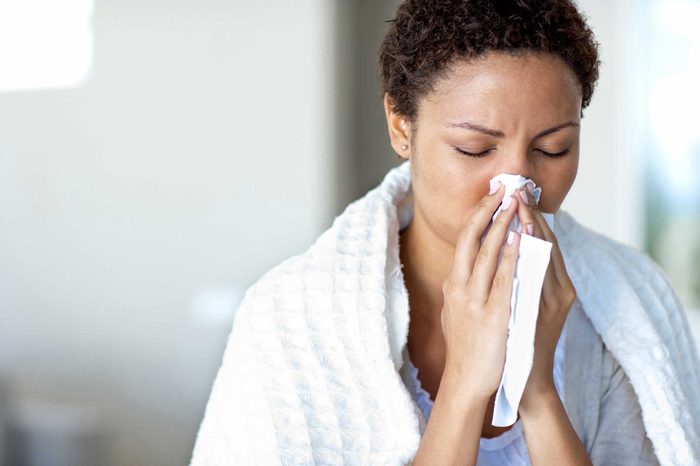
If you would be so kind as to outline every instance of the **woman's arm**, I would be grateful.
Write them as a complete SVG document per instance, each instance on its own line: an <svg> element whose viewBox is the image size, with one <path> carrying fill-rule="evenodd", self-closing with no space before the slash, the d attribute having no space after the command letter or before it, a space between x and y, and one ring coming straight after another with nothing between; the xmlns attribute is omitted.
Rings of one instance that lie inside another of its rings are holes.
<svg viewBox="0 0 700 466"><path fill-rule="evenodd" d="M478 396L474 396L456 383L456 379L451 378L446 371L443 377L424 433L414 460L412 466L435 465L472 465L476 464L484 418L488 401Z"/></svg>
<svg viewBox="0 0 700 466"><path fill-rule="evenodd" d="M537 392L532 391L523 397L519 406L519 412L523 421L524 433L531 462L533 466L553 465L592 465L585 448L581 442L570 421L553 383L549 386Z"/></svg>
<svg viewBox="0 0 700 466"><path fill-rule="evenodd" d="M570 421L556 390L553 374L555 351L568 314L576 299L576 290L568 274L563 257L556 237L543 217L535 200L529 192L528 197L529 202L521 204L520 217L526 226L533 225L529 233L552 244L550 262L546 272L541 295L535 338L535 351L532 368L519 405L519 412L523 421L524 433L531 462L535 466L550 465L593 465Z"/></svg>

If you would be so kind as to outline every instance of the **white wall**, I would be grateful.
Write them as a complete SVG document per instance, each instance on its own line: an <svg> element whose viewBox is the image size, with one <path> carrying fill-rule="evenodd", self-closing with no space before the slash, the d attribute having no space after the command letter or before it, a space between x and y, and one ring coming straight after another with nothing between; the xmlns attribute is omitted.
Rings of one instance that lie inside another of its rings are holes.
<svg viewBox="0 0 700 466"><path fill-rule="evenodd" d="M639 108L642 82L636 65L643 51L640 40L637 7L633 0L578 0L577 5L586 16L598 42L601 63L599 80L590 105L585 111L582 121L579 169L575 183L561 208L570 212L583 224L610 237L641 249L643 245L642 203L644 186L641 182L642 168L642 153L639 146L641 121Z"/></svg>
<svg viewBox="0 0 700 466"><path fill-rule="evenodd" d="M344 110L373 107L352 102L359 93L369 97L376 69L348 70L349 53L365 54L334 29L336 21L347 21L334 0L204 0L96 1L94 21L95 42L93 70L83 88L0 94L0 366L15 399L41 398L99 407L116 439L109 448L110 465L170 465L187 463L240 293L270 267L307 247L329 225L338 208L354 198L351 182L334 185L355 164L335 158L358 156L352 148L362 147L366 158L392 156L385 127L376 132L376 143L353 144L354 133L341 134L365 115L346 116ZM600 42L603 62L599 86L583 121L581 166L574 188L562 206L591 228L632 245L641 245L640 194L643 188L633 180L640 161L634 96L636 82L627 65L639 59L629 45L637 29L629 20L634 1L579 0ZM354 18L355 26L382 38L388 19L397 0L386 0L381 8L368 1L359 3L361 11L373 11L382 17ZM353 58L353 63L375 63L374 50L368 47L371 58ZM372 119L383 111L378 98ZM363 183L370 183L372 174L362 172Z"/></svg>
<svg viewBox="0 0 700 466"><path fill-rule="evenodd" d="M79 88L0 94L0 353L0 370L7 377L15 397L70 401L100 407L117 438L109 450L112 465L173 465L187 462L231 323L236 297L261 274L286 257L304 250L333 219L333 182L332 64L332 3L321 0L228 0L179 1L97 0L94 19L94 67L85 86Z"/></svg>

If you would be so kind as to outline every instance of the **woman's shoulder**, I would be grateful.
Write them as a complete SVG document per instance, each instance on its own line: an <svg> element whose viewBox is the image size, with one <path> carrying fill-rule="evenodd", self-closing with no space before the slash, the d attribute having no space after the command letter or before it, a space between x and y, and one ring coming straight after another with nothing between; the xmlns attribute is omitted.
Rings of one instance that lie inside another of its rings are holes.
<svg viewBox="0 0 700 466"><path fill-rule="evenodd" d="M696 353L686 313L668 275L646 252L597 232L577 222L568 214L559 215L562 251L565 255L566 267L579 293L579 297L590 319L608 347L615 347L618 352L647 352L659 346L664 346L679 356ZM630 321L635 323L634 333L628 330ZM659 348L652 351L660 354L667 350Z"/></svg>
<svg viewBox="0 0 700 466"><path fill-rule="evenodd" d="M252 284L247 288L246 293L249 297L266 296L280 292L285 293L300 292L305 288L305 284L311 279L315 279L332 269L331 256L326 253L328 247L323 244L327 241L329 229L322 234L304 251L287 257L274 265L258 276Z"/></svg>
<svg viewBox="0 0 700 466"><path fill-rule="evenodd" d="M657 262L646 252L636 247L594 230L576 220L572 214L560 209L556 215L556 227L560 230L558 235L556 230L555 235L562 240L561 246L564 253L569 252L573 257L573 248L578 249L582 257L604 257L621 273L626 276L631 285L636 289L643 285L648 286L651 282L656 291L667 292L673 288L667 275Z"/></svg>

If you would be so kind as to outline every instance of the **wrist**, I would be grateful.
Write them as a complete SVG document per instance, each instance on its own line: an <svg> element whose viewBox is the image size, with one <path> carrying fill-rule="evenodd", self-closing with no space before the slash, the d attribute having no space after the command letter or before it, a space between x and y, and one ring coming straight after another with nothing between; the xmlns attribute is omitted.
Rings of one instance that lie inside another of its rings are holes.
<svg viewBox="0 0 700 466"><path fill-rule="evenodd" d="M548 408L553 403L561 402L553 380L551 381L545 381L535 384L528 384L520 401L518 410L523 417L531 415Z"/></svg>
<svg viewBox="0 0 700 466"><path fill-rule="evenodd" d="M474 387L467 384L461 383L461 378L457 377L451 371L447 370L443 374L439 388L438 396L444 395L445 399L450 400L450 404L459 410L472 412L476 409L481 409L486 410L491 394L485 394L474 389Z"/></svg>

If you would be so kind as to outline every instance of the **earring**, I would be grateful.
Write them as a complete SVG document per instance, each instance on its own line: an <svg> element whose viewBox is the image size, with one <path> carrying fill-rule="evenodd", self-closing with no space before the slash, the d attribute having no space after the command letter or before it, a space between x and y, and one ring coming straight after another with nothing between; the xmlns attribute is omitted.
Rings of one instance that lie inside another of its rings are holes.
<svg viewBox="0 0 700 466"><path fill-rule="evenodd" d="M405 144L401 146L402 151L403 150L407 150L408 149L408 145L405 145Z"/></svg>

